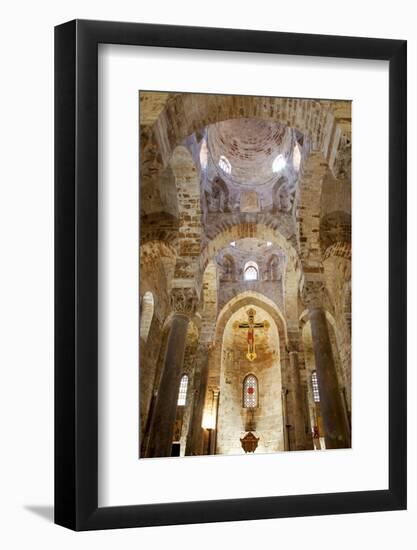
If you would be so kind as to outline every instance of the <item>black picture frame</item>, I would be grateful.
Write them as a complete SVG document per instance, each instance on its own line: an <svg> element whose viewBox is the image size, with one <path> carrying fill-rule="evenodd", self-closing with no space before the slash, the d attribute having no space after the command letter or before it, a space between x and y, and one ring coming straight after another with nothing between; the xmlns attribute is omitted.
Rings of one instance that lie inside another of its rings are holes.
<svg viewBox="0 0 417 550"><path fill-rule="evenodd" d="M55 27L55 523L76 530L86 530L256 519L378 511L406 509L406 114L406 40L394 40L211 28L204 28L96 21L76 20ZM378 60L389 61L389 444L389 488L385 490L269 497L108 507L98 507L98 351L97 347L98 323L98 44L132 45Z"/></svg>

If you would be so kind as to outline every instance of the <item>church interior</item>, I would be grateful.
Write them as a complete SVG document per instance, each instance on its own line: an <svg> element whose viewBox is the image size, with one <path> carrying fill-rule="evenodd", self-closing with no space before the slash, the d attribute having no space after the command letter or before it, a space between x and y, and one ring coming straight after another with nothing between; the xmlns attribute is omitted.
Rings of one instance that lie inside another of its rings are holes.
<svg viewBox="0 0 417 550"><path fill-rule="evenodd" d="M234 454L351 448L351 101L140 91L139 96L140 130L140 235L139 458Z"/></svg>

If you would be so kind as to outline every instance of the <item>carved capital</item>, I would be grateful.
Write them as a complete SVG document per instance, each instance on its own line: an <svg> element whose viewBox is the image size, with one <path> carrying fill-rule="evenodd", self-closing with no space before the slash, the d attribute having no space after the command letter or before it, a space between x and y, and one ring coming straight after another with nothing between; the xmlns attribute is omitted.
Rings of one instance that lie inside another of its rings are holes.
<svg viewBox="0 0 417 550"><path fill-rule="evenodd" d="M323 281L319 280L306 280L304 282L301 294L304 304L311 308L318 307L322 307L324 303L325 295L325 286Z"/></svg>
<svg viewBox="0 0 417 550"><path fill-rule="evenodd" d="M174 288L171 292L171 304L172 310L176 313L185 314L183 315L191 316L195 314L196 309L198 301L195 289L191 288Z"/></svg>

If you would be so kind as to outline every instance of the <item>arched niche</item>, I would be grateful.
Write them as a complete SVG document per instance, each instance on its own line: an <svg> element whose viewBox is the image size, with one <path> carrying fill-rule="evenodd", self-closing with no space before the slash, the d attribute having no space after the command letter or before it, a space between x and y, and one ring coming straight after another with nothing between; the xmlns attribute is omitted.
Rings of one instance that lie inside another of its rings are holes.
<svg viewBox="0 0 417 550"><path fill-rule="evenodd" d="M281 357L284 354L287 341L287 334L286 323L282 313L274 302L263 295L255 291L245 291L234 297L225 304L219 313L217 319L214 338L216 344L213 351L213 359L212 363L213 367L210 373L214 383L219 380L220 372L221 350L218 344L222 339L226 324L234 313L244 307L250 307L259 308L266 312L273 320L278 332L279 340L279 352Z"/></svg>
<svg viewBox="0 0 417 550"><path fill-rule="evenodd" d="M254 432L259 439L258 447L256 453L276 452L284 450L284 433L282 401L282 371L280 357L281 346L276 316L268 307L264 308L255 299L247 304L234 307L225 324L221 339L216 344L220 349L219 405L218 410L216 439L217 443L216 454L244 454L240 440L248 431ZM238 326L247 322L250 309L255 311L255 321L264 323L264 327L255 329L255 343L256 357L251 362L247 357L248 345L247 328ZM256 379L256 406L245 406L243 393L248 376Z"/></svg>

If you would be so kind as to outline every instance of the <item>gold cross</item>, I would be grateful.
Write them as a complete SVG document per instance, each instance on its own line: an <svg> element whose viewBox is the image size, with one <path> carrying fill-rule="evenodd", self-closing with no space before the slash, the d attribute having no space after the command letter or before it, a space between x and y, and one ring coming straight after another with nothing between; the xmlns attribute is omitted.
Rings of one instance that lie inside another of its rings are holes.
<svg viewBox="0 0 417 550"><path fill-rule="evenodd" d="M252 308L247 311L248 318L248 322L244 323L234 322L234 328L243 328L248 329L247 338L248 346L248 350L246 356L249 361L253 361L257 356L255 349L255 334L254 329L259 328L263 328L268 329L269 325L268 321L260 322L261 323L255 322L256 311Z"/></svg>

